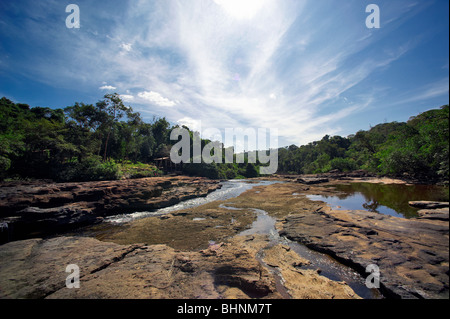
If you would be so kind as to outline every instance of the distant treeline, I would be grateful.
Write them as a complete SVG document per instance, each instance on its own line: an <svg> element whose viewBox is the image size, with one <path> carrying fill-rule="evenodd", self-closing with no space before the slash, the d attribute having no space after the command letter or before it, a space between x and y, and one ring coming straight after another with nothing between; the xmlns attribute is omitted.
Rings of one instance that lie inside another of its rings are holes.
<svg viewBox="0 0 450 319"><path fill-rule="evenodd" d="M77 103L63 109L53 109L46 107L31 107L27 104L15 103L4 97L0 99L0 179L12 178L17 179L29 178L50 179L58 181L78 181L116 179L123 176L125 164L136 163L133 169L143 171L145 166L146 176L154 176L162 173L151 165L156 158L168 156L171 148L177 141L170 141L170 134L174 127L164 118L154 118L152 123L145 123L139 113L124 105L118 94L108 94L96 104ZM438 180L448 180L449 168L449 105L428 111L411 118L407 123L385 123L347 137L326 135L322 140L298 147L294 145L279 149L279 161L278 172L298 174L328 172L332 170L347 171L362 169L382 175L407 175L421 179ZM204 163L183 165L183 174L221 179L252 177L258 176L260 162L248 163L246 156L244 164L208 164ZM210 141L201 139L202 149ZM196 133L189 131L192 142Z"/></svg>
<svg viewBox="0 0 450 319"><path fill-rule="evenodd" d="M152 123L145 123L140 114L124 104L118 94L106 94L104 98L95 104L76 103L63 109L53 109L46 107L31 107L27 104L15 103L4 97L0 99L0 179L52 179L58 181L83 181L117 179L123 176L124 171L133 171L136 177L160 175L162 173L153 166L154 159L169 156L171 147L178 141L170 141L170 133L177 126L173 126L164 118L154 118ZM184 165L182 169L184 174L221 179L256 177L258 173L258 165L246 162L239 164L208 164L204 163ZM201 140L202 148L211 141ZM184 127L189 130L192 142L195 133Z"/></svg>
<svg viewBox="0 0 450 319"><path fill-rule="evenodd" d="M322 140L298 147L293 145L279 150L279 172L298 174L325 173L333 170L346 171L361 169L381 175L396 176L407 176L421 180L433 182L439 181L448 183L449 173L449 105L445 105L437 109L430 110L410 118L406 123L393 122L376 125L367 131L361 131L347 137L325 135Z"/></svg>

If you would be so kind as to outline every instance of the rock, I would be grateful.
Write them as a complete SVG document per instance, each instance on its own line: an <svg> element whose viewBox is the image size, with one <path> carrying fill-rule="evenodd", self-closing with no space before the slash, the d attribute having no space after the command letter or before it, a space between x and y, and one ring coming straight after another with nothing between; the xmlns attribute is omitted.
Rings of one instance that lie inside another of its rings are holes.
<svg viewBox="0 0 450 319"><path fill-rule="evenodd" d="M341 282L333 281L321 275L315 270L300 270L296 268L301 265L308 265L309 261L300 257L286 246L278 244L265 250L264 262L273 267L276 267L281 276L284 280L284 284L290 296L295 299L359 299L360 297L347 285Z"/></svg>
<svg viewBox="0 0 450 319"><path fill-rule="evenodd" d="M53 234L57 232L65 231L96 222L99 218L114 214L150 210L169 206L190 198L205 196L209 193L221 187L218 181L195 177L178 176L174 177L165 177L145 178L129 180L75 183L34 183L17 184L5 183L0 189L0 223L8 225L8 235L0 236L1 242Z"/></svg>
<svg viewBox="0 0 450 319"><path fill-rule="evenodd" d="M241 297L257 296L279 297L269 272L261 268L255 257L256 250L238 245L224 245L224 251L221 255L208 254L204 255L198 252L179 252L165 245L121 245L103 242L91 238L60 237L47 240L35 239L13 242L0 246L0 298L115 298L220 298L231 288L239 290ZM64 283L68 275L65 271L68 264L77 264L80 269L80 289L68 289Z"/></svg>
<svg viewBox="0 0 450 319"><path fill-rule="evenodd" d="M298 178L296 181L299 183L305 184L309 185L318 184L329 182L329 179L327 178Z"/></svg>
<svg viewBox="0 0 450 319"><path fill-rule="evenodd" d="M449 222L449 208L439 208L437 209L423 209L418 211L417 213L419 217L417 218L421 219L438 220L445 221Z"/></svg>
<svg viewBox="0 0 450 319"><path fill-rule="evenodd" d="M379 267L381 275L381 291L387 296L405 298L448 298L449 292L449 279L448 275L449 255L449 226L448 221L421 219L405 219L364 211L333 211L325 206L320 212L314 213L307 212L286 217L281 234L292 240L298 241L315 250L328 254L366 276L365 270L368 265L375 264Z"/></svg>
<svg viewBox="0 0 450 319"><path fill-rule="evenodd" d="M0 298L44 298L58 290L65 288L65 281L67 276L66 269L67 265L74 264L79 265L81 277L97 272L122 259L129 253L139 247L135 245L121 246L110 243L103 243L90 238L58 237L50 240L34 239L13 242L0 246L0 294Z"/></svg>
<svg viewBox="0 0 450 319"><path fill-rule="evenodd" d="M449 207L449 202L445 202L427 201L409 201L409 205L416 208L427 209L447 208Z"/></svg>
<svg viewBox="0 0 450 319"><path fill-rule="evenodd" d="M304 263L292 250L287 250L281 245L269 247L267 238L262 235L254 235L254 240L250 240L245 236L236 236L226 243L215 244L202 251L196 252L177 251L165 245L121 245L84 237L58 237L46 240L32 239L13 242L0 246L0 298L28 298L71 299L75 298L112 299L132 298L136 299L251 298L279 298L283 297L274 274L263 266L258 257L261 251L265 252L265 260L276 262L284 278L289 279L289 293L296 298L358 298L348 285L338 282L334 282L312 271L297 271L293 265L299 262ZM66 288L66 279L69 274L66 270L68 264L76 264L80 270L80 288Z"/></svg>

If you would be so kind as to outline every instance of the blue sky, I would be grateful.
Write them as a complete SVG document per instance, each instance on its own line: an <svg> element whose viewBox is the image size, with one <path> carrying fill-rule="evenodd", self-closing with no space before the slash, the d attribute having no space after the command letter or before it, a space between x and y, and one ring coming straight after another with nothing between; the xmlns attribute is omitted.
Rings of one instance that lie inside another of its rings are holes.
<svg viewBox="0 0 450 319"><path fill-rule="evenodd" d="M62 108L78 102L95 103L107 93L116 92L149 122L155 116L165 116L171 123L206 128L278 128L279 145L302 144L321 139L325 134L345 136L385 121L406 121L410 116L449 103L449 0L443 0L222 0L142 0L74 1L53 0L31 1L0 1L0 94L14 101L39 106ZM66 6L72 3L79 5L81 28L72 30L66 27ZM366 28L366 6L373 3L380 7L381 29Z"/></svg>

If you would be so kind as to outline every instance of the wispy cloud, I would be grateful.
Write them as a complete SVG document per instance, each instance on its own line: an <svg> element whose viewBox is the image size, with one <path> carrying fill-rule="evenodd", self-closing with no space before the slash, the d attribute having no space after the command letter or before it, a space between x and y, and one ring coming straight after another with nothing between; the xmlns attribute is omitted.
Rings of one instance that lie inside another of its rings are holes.
<svg viewBox="0 0 450 319"><path fill-rule="evenodd" d="M364 5L358 0L343 1L250 0L142 1L120 1L117 7L105 8L94 4L82 6L82 27L78 31L38 24L35 17L24 22L26 29L32 29L33 44L55 48L50 58L32 58L22 73L39 78L42 82L68 86L94 87L104 91L118 91L122 98L145 116L160 115L175 123L194 126L223 128L232 127L278 127L281 143L304 144L327 134L339 133L340 127L337 122L369 108L376 99L377 87L366 84L376 75L387 71L421 43L424 36L384 43L384 39L426 6L411 0L383 1L383 27L379 30L370 30L365 27ZM444 84L448 84L448 79L430 86L408 98L411 102L445 93ZM44 20L47 16L41 5L36 3L29 9L31 17L35 13ZM20 69L20 64L10 66Z"/></svg>
<svg viewBox="0 0 450 319"><path fill-rule="evenodd" d="M448 97L449 93L449 77L440 80L423 86L415 89L412 91L408 92L408 96L403 98L394 104L403 104L433 99L434 98L445 95Z"/></svg>

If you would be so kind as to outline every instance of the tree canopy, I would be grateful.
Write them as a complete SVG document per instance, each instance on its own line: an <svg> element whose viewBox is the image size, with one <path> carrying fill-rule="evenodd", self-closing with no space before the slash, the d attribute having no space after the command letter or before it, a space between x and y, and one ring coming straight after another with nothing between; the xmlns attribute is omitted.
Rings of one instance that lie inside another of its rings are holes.
<svg viewBox="0 0 450 319"><path fill-rule="evenodd" d="M293 145L279 150L279 172L300 174L317 173L324 173L332 170L347 171L362 169L382 175L399 176L408 175L424 181L448 181L449 175L449 105L445 105L437 109L433 109L412 117L405 123L394 122L379 124L366 131L359 131L347 137L335 136L331 137L327 135L321 140L298 147Z"/></svg>
<svg viewBox="0 0 450 319"><path fill-rule="evenodd" d="M4 97L0 99L0 178L49 178L59 181L73 181L120 178L121 174L118 163L135 163L150 164L158 157L168 156L171 146L178 142L169 140L171 131L178 126L173 126L164 118L154 117L152 123L146 123L141 116L130 107L125 105L118 94L108 94L95 104L76 103L63 109L53 109L46 107L34 107L21 103L15 103ZM311 173L325 173L333 170L346 171L361 169L382 175L398 176L407 175L423 180L438 181L449 181L449 105L413 116L405 123L394 122L379 124L366 131L359 131L347 137L325 135L321 140L300 146L293 145L279 149L279 160L278 173L306 174ZM196 163L183 166L183 173L214 178L228 179L258 176L259 163L248 163L248 154L244 154L244 163ZM192 148L194 139L198 139L198 133L189 130ZM201 139L202 149L210 141Z"/></svg>

